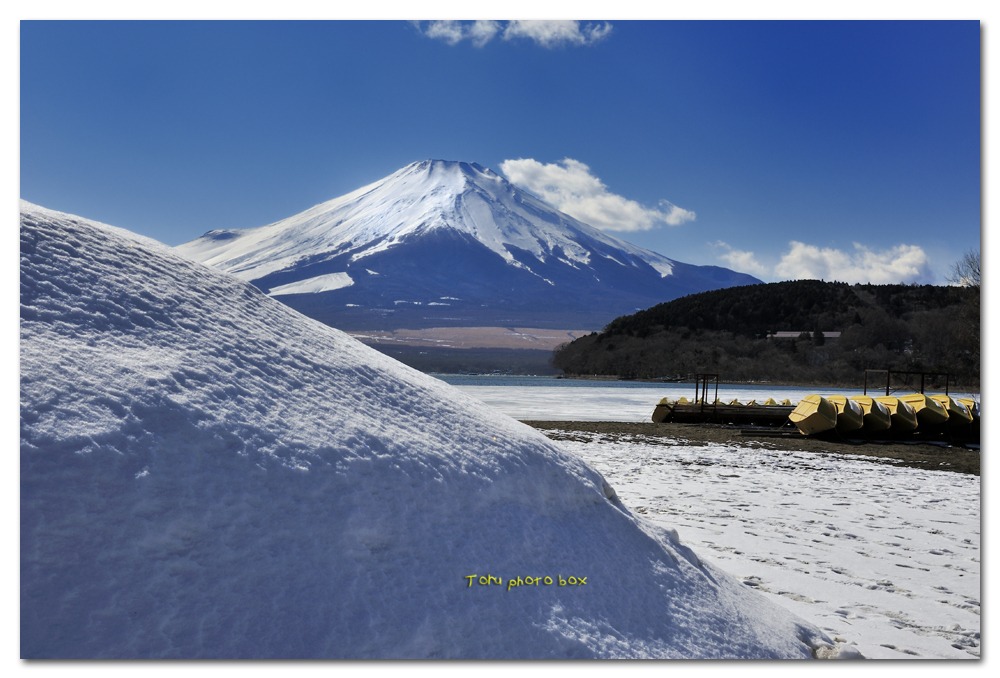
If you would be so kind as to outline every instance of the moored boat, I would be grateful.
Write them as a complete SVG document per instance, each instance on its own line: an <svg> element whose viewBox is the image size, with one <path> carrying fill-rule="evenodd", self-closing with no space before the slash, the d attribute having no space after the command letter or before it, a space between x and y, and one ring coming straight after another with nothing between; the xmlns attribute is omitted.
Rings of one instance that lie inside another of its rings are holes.
<svg viewBox="0 0 1000 678"><path fill-rule="evenodd" d="M973 398L958 398L957 401L967 407L974 421L980 419L980 404Z"/></svg>
<svg viewBox="0 0 1000 678"><path fill-rule="evenodd" d="M948 421L950 425L962 425L971 424L973 420L973 416L970 410L963 402L956 400L945 394L932 394L928 397L938 403L948 412Z"/></svg>
<svg viewBox="0 0 1000 678"><path fill-rule="evenodd" d="M949 417L949 413L941 403L922 393L913 393L904 395L898 397L899 400L909 405L914 411L920 426L927 427L937 426L946 423Z"/></svg>
<svg viewBox="0 0 1000 678"><path fill-rule="evenodd" d="M793 422L803 435L812 435L834 429L837 424L837 409L828 399L816 394L808 396L801 400L792 412L788 415L788 419Z"/></svg>
<svg viewBox="0 0 1000 678"><path fill-rule="evenodd" d="M827 398L836 408L837 412L837 423L836 427L839 432L845 433L860 430L864 424L864 414L860 405L845 396L839 395L834 395Z"/></svg>
<svg viewBox="0 0 1000 678"><path fill-rule="evenodd" d="M850 399L862 409L863 419L863 428L866 433L884 432L891 428L891 416L885 405L872 397L866 395L862 396L855 396Z"/></svg>
<svg viewBox="0 0 1000 678"><path fill-rule="evenodd" d="M673 401L666 397L664 397L657 403L651 416L652 421L655 423L662 423L669 417L674 405Z"/></svg>
<svg viewBox="0 0 1000 678"><path fill-rule="evenodd" d="M894 432L903 433L908 433L917 429L918 421L915 412L911 406L905 402L894 396L879 396L874 399L883 404L889 411L891 422L891 427Z"/></svg>

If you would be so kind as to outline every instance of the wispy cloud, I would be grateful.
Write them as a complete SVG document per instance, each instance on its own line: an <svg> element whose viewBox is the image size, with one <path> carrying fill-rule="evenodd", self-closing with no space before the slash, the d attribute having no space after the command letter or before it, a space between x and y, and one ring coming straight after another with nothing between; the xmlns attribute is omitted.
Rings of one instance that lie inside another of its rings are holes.
<svg viewBox="0 0 1000 678"><path fill-rule="evenodd" d="M593 44L602 40L609 35L612 29L611 24L606 22L600 23L589 23L583 24L578 21L509 21L502 36L507 40L522 38L532 40L544 47L551 48L563 45L579 45L584 46Z"/></svg>
<svg viewBox="0 0 1000 678"><path fill-rule="evenodd" d="M477 47L482 47L494 38L502 29L500 22L483 20L475 21L430 21L422 26L422 31L429 37L441 40L451 45L455 45L463 41L467 40Z"/></svg>
<svg viewBox="0 0 1000 678"><path fill-rule="evenodd" d="M614 231L640 231L649 230L663 224L676 226L696 218L695 213L663 200L654 208L645 206L635 201L611 192L598 177L594 176L586 164L567 157L558 163L545 164L532 159L505 160L500 165L500 169L512 183L533 193L576 219L600 229Z"/></svg>
<svg viewBox="0 0 1000 678"><path fill-rule="evenodd" d="M482 47L497 37L504 40L528 40L546 48L554 48L564 46L586 46L594 44L606 38L612 30L612 25L607 22L584 22L568 20L559 20L491 21L487 20L467 21L450 21L437 21L417 22L418 28L429 37L441 40L451 45L467 41L478 47Z"/></svg>
<svg viewBox="0 0 1000 678"><path fill-rule="evenodd" d="M892 284L899 283L929 283L934 281L926 252L920 246L903 244L884 250L874 250L859 243L853 243L853 249L848 251L827 247L821 247L791 240L788 249L772 269L762 263L753 252L738 250L720 241L712 244L722 252L717 256L731 268L767 279L789 280L802 279L819 279L852 283Z"/></svg>
<svg viewBox="0 0 1000 678"><path fill-rule="evenodd" d="M759 261L754 253L749 251L735 249L725 242L717 241L711 245L721 251L719 258L726 263L728 267L734 270L759 277L768 277L772 275L771 269Z"/></svg>

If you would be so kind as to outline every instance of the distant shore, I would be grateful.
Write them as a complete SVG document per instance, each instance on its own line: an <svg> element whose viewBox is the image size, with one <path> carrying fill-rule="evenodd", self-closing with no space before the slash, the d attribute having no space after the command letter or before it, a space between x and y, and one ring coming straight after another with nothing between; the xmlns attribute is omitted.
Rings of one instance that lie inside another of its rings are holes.
<svg viewBox="0 0 1000 678"><path fill-rule="evenodd" d="M864 386L855 381L817 383L809 381L731 380L720 378L719 384L759 387L763 389L769 387L791 387L803 389L812 389L821 394L825 389L835 389L839 390L856 389L859 394L864 390ZM628 378L612 375L595 375L555 374L551 377L558 379L592 381L615 381L670 385L689 385L693 388L696 383L696 378ZM963 384L956 388L954 384L947 390L952 393L958 391L979 393L982 385L978 384ZM885 390L884 384L869 384L868 388L869 394L879 395ZM945 392L944 388L936 389L928 387L927 392ZM896 391L909 392L909 390L896 387ZM710 387L714 387L714 382L710 382Z"/></svg>
<svg viewBox="0 0 1000 678"><path fill-rule="evenodd" d="M665 444L720 444L746 447L751 446L826 454L866 456L877 462L930 470L938 470L980 475L980 451L978 447L966 447L923 441L825 440L803 436L775 437L766 432L756 435L738 427L709 424L626 422L598 422L525 420L525 423L541 431L554 440L570 438L577 434L600 434L610 436L642 436L653 440L662 438Z"/></svg>

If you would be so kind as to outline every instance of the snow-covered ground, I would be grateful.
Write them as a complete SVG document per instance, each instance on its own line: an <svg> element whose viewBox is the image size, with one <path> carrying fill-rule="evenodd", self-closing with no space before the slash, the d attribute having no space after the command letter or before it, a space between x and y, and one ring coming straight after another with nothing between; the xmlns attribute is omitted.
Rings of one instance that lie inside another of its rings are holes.
<svg viewBox="0 0 1000 678"><path fill-rule="evenodd" d="M537 432L427 375L413 371L331 328L306 318L233 277L183 259L165 247L103 225L22 202L20 263L20 653L26 658L647 658L793 658L855 654L850 643L842 644L698 556L669 527L646 520L621 503L597 470Z"/></svg>
<svg viewBox="0 0 1000 678"><path fill-rule="evenodd" d="M577 454L604 474L627 506L659 523L678 529L681 539L705 558L834 636L856 645L867 658L975 658L980 656L981 559L980 478L972 475L898 467L861 458L768 450L758 446L664 445L654 439L621 439L577 433L574 441L561 441L563 448Z"/></svg>
<svg viewBox="0 0 1000 678"><path fill-rule="evenodd" d="M559 444L602 472L628 507L656 522L676 528L682 539L705 558L836 637L856 645L866 657L891 659L922 658L966 659L980 657L981 557L981 478L964 474L899 467L859 457L768 450L765 444L740 446L665 444L663 439L569 432ZM521 386L499 385L513 381L500 378L444 377L503 413L523 419L595 421L646 421L658 396L692 395L693 388L676 385L639 386L585 385L536 386L546 380L521 380ZM776 386L726 386L719 392L742 399L776 396ZM811 391L781 387L780 396L798 399Z"/></svg>

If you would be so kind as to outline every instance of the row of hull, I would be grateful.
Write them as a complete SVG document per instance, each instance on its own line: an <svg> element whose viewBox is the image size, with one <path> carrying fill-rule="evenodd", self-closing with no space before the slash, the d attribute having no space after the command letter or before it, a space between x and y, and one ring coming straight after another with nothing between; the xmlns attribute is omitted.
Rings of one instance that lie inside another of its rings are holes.
<svg viewBox="0 0 1000 678"><path fill-rule="evenodd" d="M938 434L966 439L978 438L980 406L974 399L954 398L944 394L913 394L898 396L831 396L811 395L794 404L787 400L779 402L772 399L742 403L736 400L728 402L662 398L656 406L651 417L653 422L713 423L777 427L787 426L791 421L803 435L814 435L828 433L897 437L912 434Z"/></svg>
<svg viewBox="0 0 1000 678"><path fill-rule="evenodd" d="M945 394L931 394L913 393L900 396L851 396L831 396L811 395L801 400L787 417L804 435L813 435L835 430L840 433L911 433L921 429L939 430L944 427L959 427L970 426L979 420L979 405L974 400L962 398L955 399Z"/></svg>
<svg viewBox="0 0 1000 678"><path fill-rule="evenodd" d="M654 410L651 418L654 423L661 423L667 421L686 423L698 423L711 422L729 424L780 426L788 422L788 416L794 408L790 401L777 402L772 399L760 402L753 401L742 403L736 400L728 402L705 402L698 400L690 400L684 397L675 400L664 398L659 401Z"/></svg>

